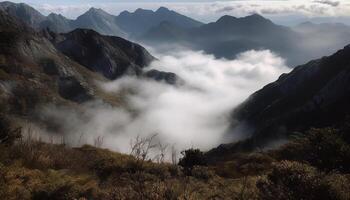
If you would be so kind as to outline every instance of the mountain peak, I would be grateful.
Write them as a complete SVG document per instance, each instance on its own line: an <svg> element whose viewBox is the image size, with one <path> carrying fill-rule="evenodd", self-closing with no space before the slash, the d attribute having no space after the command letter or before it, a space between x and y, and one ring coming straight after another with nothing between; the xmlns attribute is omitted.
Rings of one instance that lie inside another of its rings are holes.
<svg viewBox="0 0 350 200"><path fill-rule="evenodd" d="M241 21L258 22L271 23L271 21L258 14L253 14L248 16L240 18L237 18L233 16L227 15L225 15L218 19L217 22L222 23L228 23L234 21L240 20Z"/></svg>
<svg viewBox="0 0 350 200"><path fill-rule="evenodd" d="M217 20L218 23L222 22L221 23L225 22L229 22L235 20L237 20L237 18L233 16L227 15L225 15L221 17Z"/></svg>
<svg viewBox="0 0 350 200"><path fill-rule="evenodd" d="M162 6L163 7L160 7L155 11L159 13L160 12L169 12L171 11L167 8Z"/></svg>
<svg viewBox="0 0 350 200"><path fill-rule="evenodd" d="M243 19L256 22L266 22L270 23L271 21L263 17L263 16L256 13L251 15L250 15L243 18L241 19Z"/></svg>
<svg viewBox="0 0 350 200"><path fill-rule="evenodd" d="M123 11L118 15L121 16L130 15L131 13L129 11L125 10Z"/></svg>
<svg viewBox="0 0 350 200"><path fill-rule="evenodd" d="M89 13L99 13L103 12L104 14L105 11L99 8L92 7L86 12Z"/></svg>
<svg viewBox="0 0 350 200"><path fill-rule="evenodd" d="M50 18L66 18L61 14L51 13L47 16Z"/></svg>
<svg viewBox="0 0 350 200"><path fill-rule="evenodd" d="M140 8L136 9L134 13L141 13L148 12L151 10L141 9L143 8Z"/></svg>

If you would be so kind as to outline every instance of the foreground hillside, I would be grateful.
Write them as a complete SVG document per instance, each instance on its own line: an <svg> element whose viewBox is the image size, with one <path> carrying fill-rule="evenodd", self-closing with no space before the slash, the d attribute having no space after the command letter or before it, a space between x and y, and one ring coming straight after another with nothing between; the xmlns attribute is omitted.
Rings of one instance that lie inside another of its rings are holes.
<svg viewBox="0 0 350 200"><path fill-rule="evenodd" d="M0 137L0 199L17 200L36 199L34 200L55 199L69 200L76 199L191 199L265 199L290 200L309 199L316 200L329 199L350 200L350 158L349 121L336 128L314 129L310 130L306 137L298 137L276 150L263 152L227 154L226 161L216 162L208 162L201 152L193 149L185 151L178 165L163 163L163 151L159 151L156 157L152 157L149 153L154 145L151 138L137 138L132 144L133 150L130 155L121 154L91 146L85 146L78 148L71 148L63 142L59 144L48 144L34 138L35 133L24 130L26 137L20 137L21 129L9 126L5 118L1 116L0 123L1 128ZM97 141L94 145L99 146L103 143Z"/></svg>

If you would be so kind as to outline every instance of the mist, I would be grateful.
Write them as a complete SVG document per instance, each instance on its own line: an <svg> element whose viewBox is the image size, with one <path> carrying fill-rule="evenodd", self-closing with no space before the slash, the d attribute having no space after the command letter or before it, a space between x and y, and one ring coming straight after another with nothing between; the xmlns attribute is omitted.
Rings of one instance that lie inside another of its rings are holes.
<svg viewBox="0 0 350 200"><path fill-rule="evenodd" d="M113 107L101 101L92 101L82 105L82 109L72 110L63 106L45 105L39 110L41 118L54 124L46 130L48 135L53 135L55 131L65 135L65 140L69 142L71 146L86 144L94 144L97 138L103 138L103 147L126 153L130 152L130 141L138 136L147 137L156 134L159 141L164 144L173 145L179 150L194 147L203 150L208 150L220 144L240 140L246 137L244 131L231 133L229 129L230 121L229 117L233 109L242 102L251 94L270 82L274 81L283 73L290 71L283 59L269 50L257 51L252 50L239 54L235 60L217 59L213 56L199 51L182 50L175 53L164 55L160 53L153 52L158 59L147 68L176 73L181 78L181 84L171 85L161 82L157 82L149 79L127 76L114 81L99 83L100 87L107 92L113 94L123 94L127 106Z"/></svg>

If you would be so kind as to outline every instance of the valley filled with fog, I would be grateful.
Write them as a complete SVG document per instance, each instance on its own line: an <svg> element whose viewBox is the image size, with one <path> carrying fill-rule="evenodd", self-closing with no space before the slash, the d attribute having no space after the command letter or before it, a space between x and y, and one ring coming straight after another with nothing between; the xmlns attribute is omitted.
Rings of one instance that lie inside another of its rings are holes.
<svg viewBox="0 0 350 200"><path fill-rule="evenodd" d="M179 78L178 83L174 85L147 79L140 79L136 77L125 77L117 80L98 84L101 88L112 95L123 93L127 106L118 108L99 101L90 101L83 104L84 111L76 111L68 108L46 105L40 108L39 112L42 117L56 123L60 127L60 132L65 133L64 137L68 144L75 146L87 143L94 145L94 141L98 138L103 138L102 147L126 153L130 152L130 142L138 136L145 138L157 134L157 140L165 145L173 146L179 151L189 148L194 147L206 150L230 141L237 141L249 137L249 127L233 132L229 128L232 121L232 110L246 99L255 91L261 88L268 83L274 81L283 73L289 72L291 69L286 66L284 59L269 50L257 51L252 50L239 54L235 60L217 59L213 56L200 51L183 50L172 53L162 54L153 49L153 54L157 59L146 68L176 73ZM56 133L43 132L42 139L50 139ZM62 135L56 135L56 141L61 142Z"/></svg>

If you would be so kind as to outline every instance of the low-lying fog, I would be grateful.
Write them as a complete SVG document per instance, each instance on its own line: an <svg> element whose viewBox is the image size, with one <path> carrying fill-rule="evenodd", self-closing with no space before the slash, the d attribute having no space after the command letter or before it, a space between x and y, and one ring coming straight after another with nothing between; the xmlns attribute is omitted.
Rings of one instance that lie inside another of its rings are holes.
<svg viewBox="0 0 350 200"><path fill-rule="evenodd" d="M217 59L202 52L183 50L175 53L164 55L160 53L152 52L159 60L153 62L148 68L175 73L184 81L184 85L174 86L163 83L132 77L126 77L107 83L101 84L102 88L111 93L117 93L123 90L132 92L127 93L128 109L122 108L115 108L100 102L89 102L84 105L86 109L83 114L62 107L46 106L41 112L43 117L52 119L64 126L65 140L72 145L79 145L85 143L93 144L97 138L103 138L103 147L126 153L130 152L130 141L139 135L144 138L157 132L157 138L164 144L174 145L179 150L194 147L207 150L220 144L229 142L233 139L238 140L244 137L244 133L230 134L228 128L230 123L229 116L234 107L245 100L248 96L268 83L274 81L283 73L290 71L283 59L268 50L258 51L248 51L241 54L234 60Z"/></svg>

